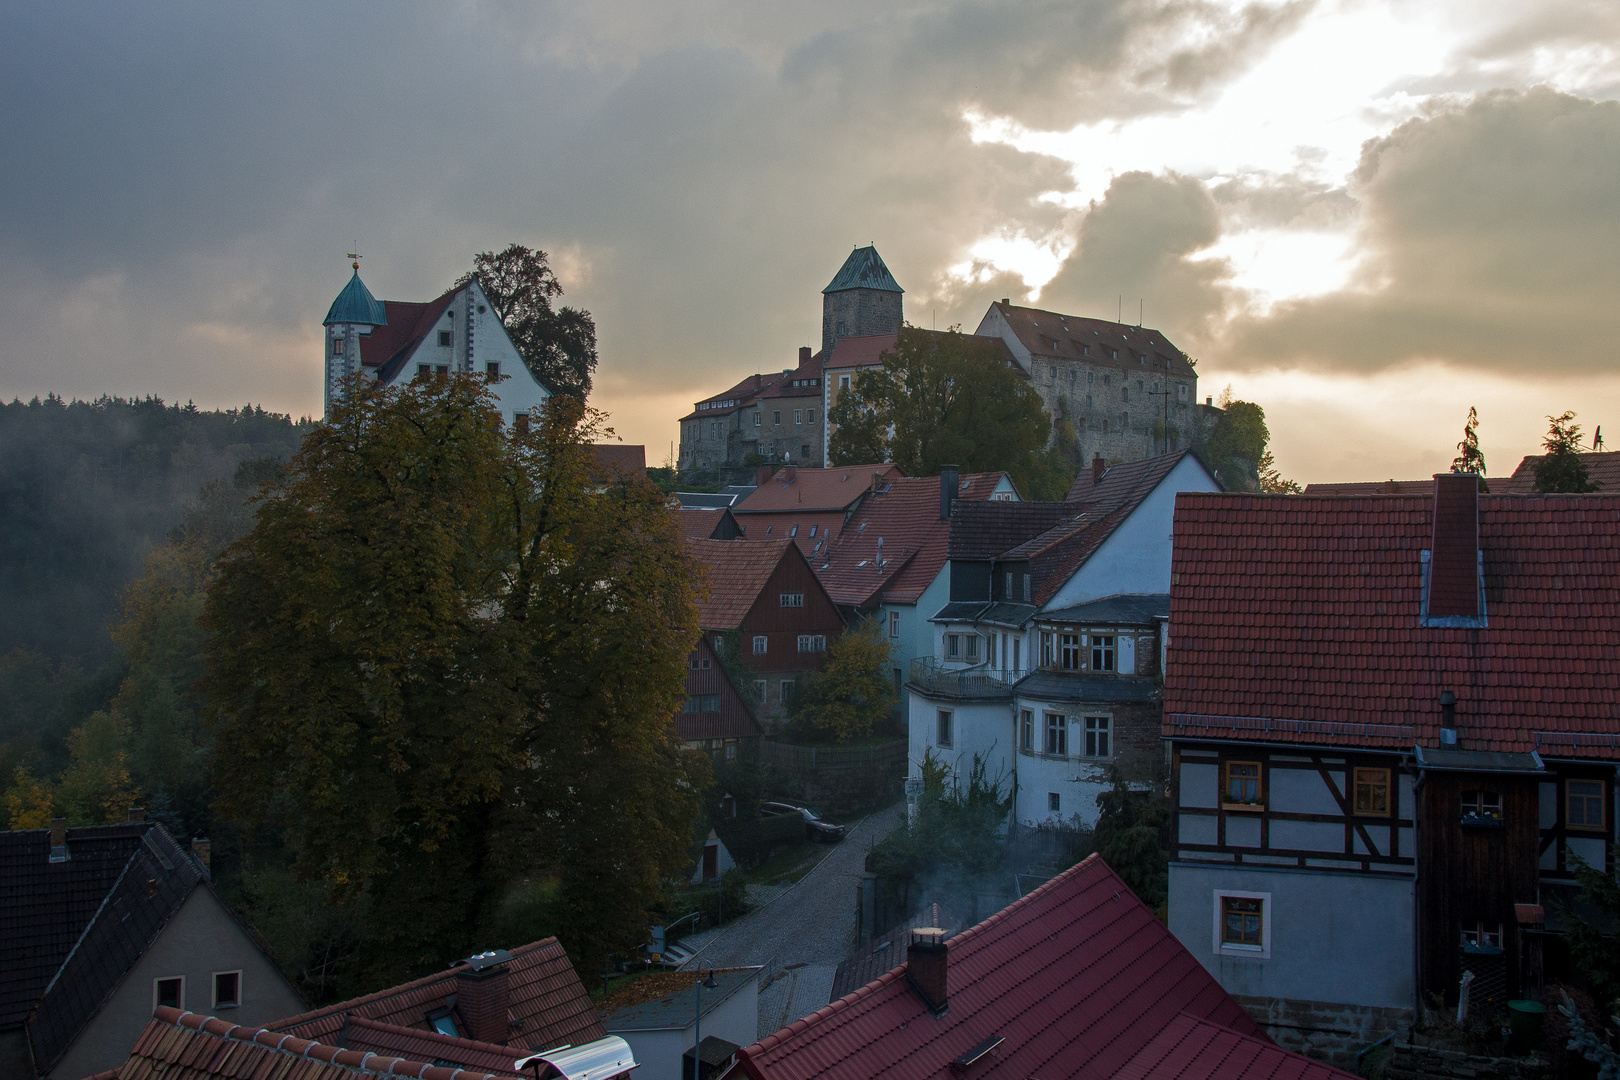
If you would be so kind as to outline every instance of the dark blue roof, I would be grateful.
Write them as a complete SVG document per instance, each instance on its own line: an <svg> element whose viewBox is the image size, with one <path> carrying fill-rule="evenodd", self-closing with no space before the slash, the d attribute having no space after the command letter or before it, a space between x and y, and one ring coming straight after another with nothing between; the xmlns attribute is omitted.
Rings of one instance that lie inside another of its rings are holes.
<svg viewBox="0 0 1620 1080"><path fill-rule="evenodd" d="M832 281L822 292L830 293L858 289L905 292L897 283L873 245L854 249Z"/></svg>
<svg viewBox="0 0 1620 1080"><path fill-rule="evenodd" d="M350 280L331 305L323 325L343 324L388 325L384 305L375 299L361 280L356 269Z"/></svg>
<svg viewBox="0 0 1620 1080"><path fill-rule="evenodd" d="M1018 696L1055 701L1098 702L1140 702L1153 700L1161 691L1157 681L1149 676L1097 675L1042 670L1035 672L1015 685Z"/></svg>
<svg viewBox="0 0 1620 1080"><path fill-rule="evenodd" d="M1169 594L1142 594L1138 595L1118 595L1066 608L1042 612L1039 618L1044 621L1079 623L1148 625L1158 618L1168 617L1170 605Z"/></svg>

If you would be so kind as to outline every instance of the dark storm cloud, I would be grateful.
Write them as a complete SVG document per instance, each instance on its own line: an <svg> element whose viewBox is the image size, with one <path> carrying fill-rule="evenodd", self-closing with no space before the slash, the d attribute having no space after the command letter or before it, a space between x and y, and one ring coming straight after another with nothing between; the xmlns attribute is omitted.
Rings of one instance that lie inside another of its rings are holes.
<svg viewBox="0 0 1620 1080"><path fill-rule="evenodd" d="M1596 102L1539 89L1524 93L1491 92L1461 107L1409 122L1365 145L1351 190L1362 206L1362 270L1352 289L1280 305L1267 317L1240 321L1232 329L1229 353L1241 361L1263 364L1313 361L1353 369L1376 369L1421 359L1446 358L1466 366L1562 373L1613 371L1620 320L1613 298L1620 293L1620 265L1613 256L1620 243L1620 102Z"/></svg>

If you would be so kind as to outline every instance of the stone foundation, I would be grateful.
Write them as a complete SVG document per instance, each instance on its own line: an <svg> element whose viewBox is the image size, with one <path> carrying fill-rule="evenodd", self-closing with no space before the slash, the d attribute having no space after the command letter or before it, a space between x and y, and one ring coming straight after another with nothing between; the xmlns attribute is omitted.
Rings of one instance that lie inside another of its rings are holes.
<svg viewBox="0 0 1620 1080"><path fill-rule="evenodd" d="M1390 1080L1428 1080L1432 1078L1457 1078L1461 1080L1543 1080L1551 1074L1549 1062L1541 1056L1514 1057L1495 1057L1472 1055L1457 1051L1424 1045L1422 1036L1416 1036L1417 1043L1410 1043L1397 1040L1393 1052L1384 1069L1384 1076Z"/></svg>
<svg viewBox="0 0 1620 1080"><path fill-rule="evenodd" d="M1409 1032L1414 1018L1412 1009L1385 1008L1299 1000L1233 995L1279 1046L1352 1072L1356 1072L1356 1054L1389 1034ZM1397 1034L1397 1040L1403 1039L1405 1034Z"/></svg>

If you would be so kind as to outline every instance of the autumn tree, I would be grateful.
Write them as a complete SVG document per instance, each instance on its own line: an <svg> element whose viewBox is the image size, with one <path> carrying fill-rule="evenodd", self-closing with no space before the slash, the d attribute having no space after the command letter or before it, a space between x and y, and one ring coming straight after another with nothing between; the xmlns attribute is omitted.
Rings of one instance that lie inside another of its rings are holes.
<svg viewBox="0 0 1620 1080"><path fill-rule="evenodd" d="M827 418L833 429L829 458L836 466L888 460L912 477L937 475L942 465L957 464L964 472L1009 471L1022 491L1030 493L1051 428L1036 390L1007 366L1005 348L966 337L954 329L940 333L904 326L893 349L884 354L882 367L859 372L849 389L841 391Z"/></svg>
<svg viewBox="0 0 1620 1080"><path fill-rule="evenodd" d="M563 287L550 266L547 252L513 243L500 252L480 252L474 256L474 273L512 341L536 377L558 393L582 400L589 394L597 362L596 329L590 312L570 307L553 308L552 300L563 295ZM455 283L459 288L471 275L465 275Z"/></svg>
<svg viewBox="0 0 1620 1080"><path fill-rule="evenodd" d="M1591 480L1586 466L1580 457L1580 425L1573 423L1576 414L1571 410L1559 416L1548 416L1549 430L1543 441L1545 454L1534 468L1535 477L1534 490L1539 493L1588 493L1597 491L1602 485Z"/></svg>
<svg viewBox="0 0 1620 1080"><path fill-rule="evenodd" d="M216 741L214 779L222 810L241 823L279 814L301 879L322 881L333 902L367 904L364 980L385 984L487 943L500 901L519 880L554 883L553 926L580 970L596 974L607 955L639 945L648 910L682 863L707 763L678 744L670 720L684 700L685 661L696 635L693 574L662 492L641 478L624 478L603 492L591 473L590 443L604 436L603 417L561 396L528 431L504 429L485 381L460 375L376 391L354 385L262 499L253 531L226 550L205 606L205 718Z"/></svg>
<svg viewBox="0 0 1620 1080"><path fill-rule="evenodd" d="M1263 408L1257 404L1238 400L1230 400L1225 404L1223 412L1209 436L1198 448L1222 485L1228 490L1260 490L1262 461L1267 458L1269 435ZM1281 479L1270 462L1266 461L1265 467L1272 472L1274 484Z"/></svg>
<svg viewBox="0 0 1620 1080"><path fill-rule="evenodd" d="M892 666L892 647L879 621L871 620L842 635L830 645L825 665L819 673L805 677L795 691L789 723L809 736L842 744L868 736L896 704Z"/></svg>

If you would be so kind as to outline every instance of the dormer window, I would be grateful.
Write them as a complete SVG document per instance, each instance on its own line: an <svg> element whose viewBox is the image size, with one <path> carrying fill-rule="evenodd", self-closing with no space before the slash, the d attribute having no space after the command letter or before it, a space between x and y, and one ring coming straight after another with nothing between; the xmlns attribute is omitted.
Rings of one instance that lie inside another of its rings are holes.
<svg viewBox="0 0 1620 1080"><path fill-rule="evenodd" d="M1078 634L1062 634L1061 639L1060 655L1062 669L1066 671L1079 671L1081 667L1081 651L1080 638Z"/></svg>
<svg viewBox="0 0 1620 1080"><path fill-rule="evenodd" d="M1113 635L1091 635L1091 670L1096 671L1115 671L1115 639Z"/></svg>

